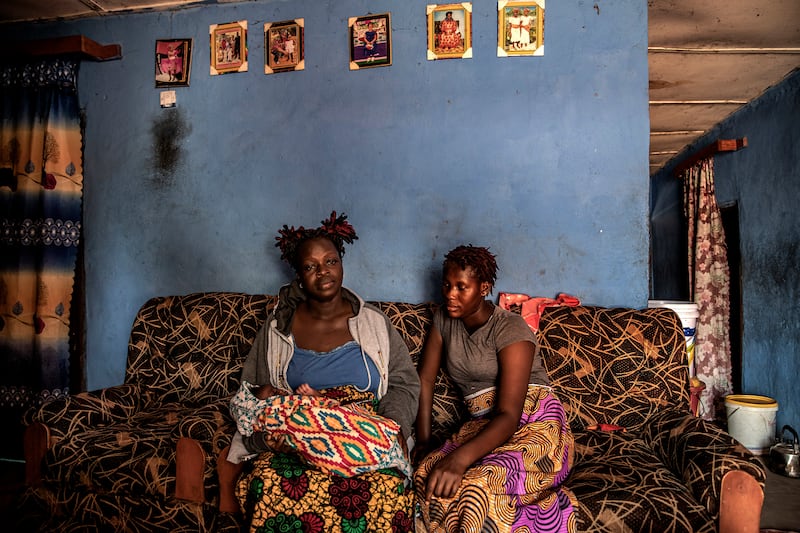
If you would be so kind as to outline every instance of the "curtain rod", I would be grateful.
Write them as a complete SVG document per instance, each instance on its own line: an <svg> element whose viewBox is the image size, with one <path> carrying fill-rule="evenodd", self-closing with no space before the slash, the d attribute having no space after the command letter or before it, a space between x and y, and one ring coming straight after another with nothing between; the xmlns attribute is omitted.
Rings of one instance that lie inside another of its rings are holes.
<svg viewBox="0 0 800 533"><path fill-rule="evenodd" d="M698 151L675 167L674 174L678 175L683 171L691 167L700 161L708 158L717 153L724 152L736 151L747 146L747 137L743 137L738 139L719 139L713 143Z"/></svg>
<svg viewBox="0 0 800 533"><path fill-rule="evenodd" d="M82 35L74 35L63 37L37 40L4 42L0 43L0 54L5 58L12 58L53 55L77 54L84 58L99 61L118 59L122 58L121 45L117 44L102 45Z"/></svg>

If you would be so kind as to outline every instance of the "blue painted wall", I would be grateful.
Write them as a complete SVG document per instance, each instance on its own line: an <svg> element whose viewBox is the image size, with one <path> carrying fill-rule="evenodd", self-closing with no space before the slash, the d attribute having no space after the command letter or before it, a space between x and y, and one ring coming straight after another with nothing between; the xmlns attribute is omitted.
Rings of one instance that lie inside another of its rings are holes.
<svg viewBox="0 0 800 533"><path fill-rule="evenodd" d="M715 127L653 179L654 213L664 217L670 206L679 206L679 183L672 176L672 168L701 148L718 139L747 137L748 147L736 152L717 155L714 162L717 201L722 206L738 203L739 212L743 322L742 345L742 393L768 396L777 400L779 405L776 421L778 431L785 423L800 428L800 403L797 392L797 377L800 373L800 245L800 226L797 221L797 210L800 191L800 69L796 71L757 99ZM673 264L676 271L679 267L669 258L678 256L668 245L659 247L653 261L662 265ZM673 219L681 215L673 211ZM663 285L669 291L667 279Z"/></svg>
<svg viewBox="0 0 800 533"><path fill-rule="evenodd" d="M497 2L473 2L473 59L426 61L426 1L292 0L210 5L170 12L115 16L4 29L8 35L28 39L81 33L101 43L121 43L122 60L81 64L80 99L86 111L85 228L87 291L87 381L90 389L122 383L129 329L140 304L153 295L219 290L274 293L292 275L279 261L273 238L281 225L315 225L333 210L347 212L360 237L345 255L346 283L368 299L423 301L438 298L438 279L443 254L457 244L488 245L499 257L500 271L496 289L551 297L564 290L591 304L645 307L648 295L648 199L647 2L555 2L547 3L544 57L497 58ZM392 12L394 55L391 67L348 70L347 19L369 13ZM177 89L177 109L162 110L154 83L155 39L194 38L191 86ZM306 32L306 70L298 72L264 75L263 23L304 17ZM237 20L248 20L249 72L209 77L208 25Z"/></svg>

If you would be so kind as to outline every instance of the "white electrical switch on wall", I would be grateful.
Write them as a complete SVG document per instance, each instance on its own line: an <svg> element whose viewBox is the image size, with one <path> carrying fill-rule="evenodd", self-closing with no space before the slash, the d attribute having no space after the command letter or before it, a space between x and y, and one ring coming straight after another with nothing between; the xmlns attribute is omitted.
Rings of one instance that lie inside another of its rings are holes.
<svg viewBox="0 0 800 533"><path fill-rule="evenodd" d="M162 108L168 108L175 107L176 103L176 92L173 90L169 91L162 91L160 94L160 103Z"/></svg>

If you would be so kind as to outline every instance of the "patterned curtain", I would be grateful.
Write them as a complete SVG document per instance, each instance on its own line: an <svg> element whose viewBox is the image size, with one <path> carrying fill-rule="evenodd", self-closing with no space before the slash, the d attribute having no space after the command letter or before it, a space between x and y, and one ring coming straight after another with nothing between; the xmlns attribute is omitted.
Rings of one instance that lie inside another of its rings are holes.
<svg viewBox="0 0 800 533"><path fill-rule="evenodd" d="M82 165L82 132L77 90L78 60L48 59L33 63L0 65L0 250L0 421L5 432L0 451L5 458L21 456L22 442L21 414L31 405L68 394L70 379L70 312L81 226L83 172Z"/></svg>
<svg viewBox="0 0 800 533"><path fill-rule="evenodd" d="M707 385L700 401L699 415L709 420L724 418L724 397L732 392L729 318L730 314L730 274L728 265L726 241L720 211L716 202L714 180L713 159L706 159L684 172L684 204L688 225L688 244L689 286L692 299L698 306L699 316L696 327L695 352L696 376Z"/></svg>

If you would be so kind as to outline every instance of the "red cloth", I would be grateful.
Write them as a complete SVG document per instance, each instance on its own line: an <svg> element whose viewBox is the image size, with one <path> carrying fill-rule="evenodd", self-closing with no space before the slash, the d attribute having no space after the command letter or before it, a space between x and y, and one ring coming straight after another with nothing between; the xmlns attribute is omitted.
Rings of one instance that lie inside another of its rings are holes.
<svg viewBox="0 0 800 533"><path fill-rule="evenodd" d="M538 331L541 314L545 308L556 306L578 306L581 302L577 297L564 293L559 293L555 299L544 297L531 297L525 294L517 293L499 293L499 306L504 309L511 310L515 306L519 306L521 315L529 326L534 332Z"/></svg>

